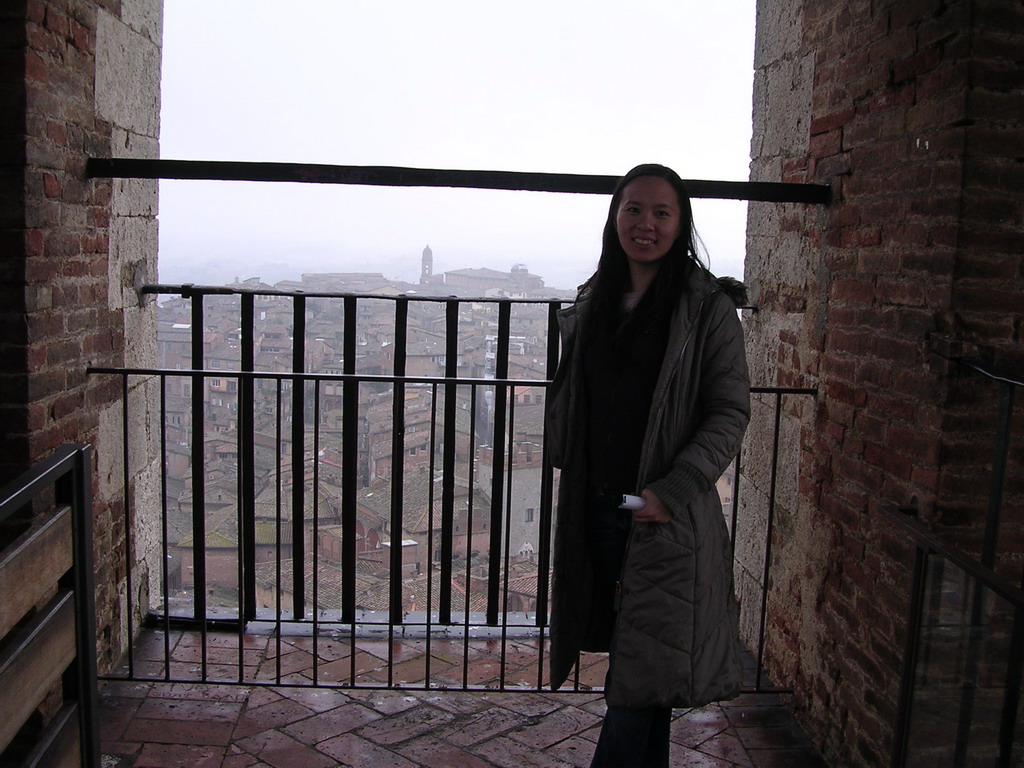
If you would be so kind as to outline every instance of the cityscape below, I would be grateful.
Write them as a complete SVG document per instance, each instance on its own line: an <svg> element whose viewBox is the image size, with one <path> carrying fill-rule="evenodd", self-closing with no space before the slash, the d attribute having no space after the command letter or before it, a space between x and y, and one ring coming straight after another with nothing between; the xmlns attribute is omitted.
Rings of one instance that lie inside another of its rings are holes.
<svg viewBox="0 0 1024 768"><path fill-rule="evenodd" d="M344 585L342 504L343 440L356 447L356 608L366 612L393 610L397 594L404 613L442 610L473 613L485 610L490 568L502 571L504 614L536 611L540 553L550 538L558 472L545 483L543 460L544 382L550 377L548 339L550 302L570 303L576 291L554 291L520 263L505 272L482 268L433 273L431 248L424 248L418 284L386 279L379 272L303 274L299 280L265 284L257 277L234 280L231 294L203 297L202 376L168 374L163 387L168 559L167 596L171 613L189 614L195 605L197 551L204 557L205 601L210 611L239 610L239 409L243 407L240 293L253 293L251 428L255 504L254 544L257 609L270 614L293 611L296 585L303 590L303 613L324 616L339 612ZM166 371L194 371L192 298L163 296L158 304L158 367ZM449 302L430 297L457 297L457 361L448 361ZM301 325L302 387L278 374L296 372L295 326ZM193 496L202 493L204 546L196 547ZM199 482L190 473L195 440L202 440L205 477ZM356 296L355 339L346 340L346 297ZM507 341L499 340L499 303L514 298L507 321ZM302 471L301 518L296 522L293 506L296 466ZM424 383L451 375L467 383L441 387ZM410 298L403 327L396 313L396 298ZM357 390L347 388L338 375L347 372L361 377ZM409 384L372 380L398 373L417 380ZM303 460L294 463L295 437L301 433ZM401 530L395 530L395 493L400 494ZM731 478L719 483L725 503L731 498ZM451 575L450 589L440 590L438 571ZM202 385L202 413L198 415L193 387ZM401 574L395 574L394 546L401 546ZM342 405L358 391L356 408ZM485 383L498 379L514 382L503 387ZM451 469L446 489L444 466ZM443 552L450 558L441 570Z"/></svg>

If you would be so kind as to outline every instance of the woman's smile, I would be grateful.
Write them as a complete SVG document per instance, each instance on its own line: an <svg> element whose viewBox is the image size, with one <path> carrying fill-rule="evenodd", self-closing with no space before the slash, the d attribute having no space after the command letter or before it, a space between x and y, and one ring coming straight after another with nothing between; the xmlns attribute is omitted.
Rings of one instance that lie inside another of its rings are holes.
<svg viewBox="0 0 1024 768"><path fill-rule="evenodd" d="M616 227L621 245L628 259L635 264L651 264L657 262L666 255L680 233L681 221L679 200L675 191L666 180L652 176L643 176L632 181L625 187L616 218Z"/></svg>

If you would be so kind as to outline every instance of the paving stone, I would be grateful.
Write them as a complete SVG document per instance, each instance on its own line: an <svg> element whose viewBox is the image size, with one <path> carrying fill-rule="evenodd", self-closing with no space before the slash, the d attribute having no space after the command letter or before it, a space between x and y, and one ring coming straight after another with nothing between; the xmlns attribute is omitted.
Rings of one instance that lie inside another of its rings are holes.
<svg viewBox="0 0 1024 768"><path fill-rule="evenodd" d="M499 768L522 768L527 765L533 768L575 768L589 765L593 749L592 744L585 762L579 763L568 761L561 755L553 753L549 750L540 751L530 746L505 737L500 737L473 746L472 751L490 764Z"/></svg>
<svg viewBox="0 0 1024 768"><path fill-rule="evenodd" d="M282 696L298 703L316 712L325 712L351 702L351 698L343 692L336 690L320 688L283 687L277 690L277 693Z"/></svg>
<svg viewBox="0 0 1024 768"><path fill-rule="evenodd" d="M242 752L241 754L229 755L224 758L221 768L257 768L261 762L258 758Z"/></svg>
<svg viewBox="0 0 1024 768"><path fill-rule="evenodd" d="M516 693L501 694L494 696L495 703L504 708L528 717L542 716L554 711L564 705L564 701L555 700L542 694L524 692ZM578 699L580 704L584 703L584 699ZM573 698L574 703L578 700Z"/></svg>
<svg viewBox="0 0 1024 768"><path fill-rule="evenodd" d="M139 699L147 697L155 684L153 683L136 682L124 680L109 680L101 683L98 688L100 697L103 698L109 697L116 698L132 698Z"/></svg>
<svg viewBox="0 0 1024 768"><path fill-rule="evenodd" d="M718 706L711 706L693 709L674 719L671 725L671 740L675 742L691 748L695 748L730 727L730 723L728 718Z"/></svg>
<svg viewBox="0 0 1024 768"><path fill-rule="evenodd" d="M124 736L124 740L144 743L219 746L225 746L230 743L234 724L229 722L214 723L202 721L199 722L136 718L127 727Z"/></svg>
<svg viewBox="0 0 1024 768"><path fill-rule="evenodd" d="M466 746L481 742L520 726L528 722L529 718L496 705L486 710L468 717L463 717L437 732L437 736L460 746Z"/></svg>
<svg viewBox="0 0 1024 768"><path fill-rule="evenodd" d="M233 734L233 740L240 740L257 733L289 724L310 716L313 711L293 701L283 698L278 701L254 708L249 708L239 716Z"/></svg>
<svg viewBox="0 0 1024 768"><path fill-rule="evenodd" d="M376 768L417 768L415 763L396 753L360 737L353 733L347 733L318 745L317 750L337 761L338 765L348 768L365 768L369 766Z"/></svg>
<svg viewBox="0 0 1024 768"><path fill-rule="evenodd" d="M739 766L743 768L751 768L752 764L748 754L738 737L732 731L725 731L703 742L693 750L711 757L725 761L731 766Z"/></svg>
<svg viewBox="0 0 1024 768"><path fill-rule="evenodd" d="M102 751L104 755L121 756L133 756L138 754L142 749L144 745L139 742L131 742L102 740Z"/></svg>
<svg viewBox="0 0 1024 768"><path fill-rule="evenodd" d="M224 749L219 747L183 745L174 744L172 745L146 745L134 763L135 768L221 768L224 755Z"/></svg>
<svg viewBox="0 0 1024 768"><path fill-rule="evenodd" d="M753 768L828 768L828 764L818 755L814 752L806 749L753 749L748 751Z"/></svg>
<svg viewBox="0 0 1024 768"><path fill-rule="evenodd" d="M547 757L554 758L579 768L587 768L590 764L597 742L578 736L574 736L549 747L544 753Z"/></svg>
<svg viewBox="0 0 1024 768"><path fill-rule="evenodd" d="M118 741L122 736L126 728L133 718L143 700L137 698L101 697L98 716L101 741Z"/></svg>
<svg viewBox="0 0 1024 768"><path fill-rule="evenodd" d="M565 739L571 734L593 726L600 721L598 717L584 710L569 706L566 706L549 714L531 719L529 723L509 733L509 738L537 749L543 749Z"/></svg>
<svg viewBox="0 0 1024 768"><path fill-rule="evenodd" d="M425 768L489 768L489 764L481 758L458 746L432 736L425 736L402 745L395 750Z"/></svg>
<svg viewBox="0 0 1024 768"><path fill-rule="evenodd" d="M422 700L434 706L457 715L472 715L496 705L496 699L491 694L459 691L441 691L437 693L431 692Z"/></svg>
<svg viewBox="0 0 1024 768"><path fill-rule="evenodd" d="M286 726L282 730L304 744L314 745L326 740L356 729L381 718L380 714L355 702L352 702L326 712L322 712Z"/></svg>
<svg viewBox="0 0 1024 768"><path fill-rule="evenodd" d="M403 742L424 734L442 726L455 718L451 713L426 705L420 705L404 712L378 721L359 730L359 735L376 743L387 746Z"/></svg>
<svg viewBox="0 0 1024 768"><path fill-rule="evenodd" d="M331 768L336 764L329 756L299 742L288 735L276 730L266 730L239 741L239 746L248 752L274 768Z"/></svg>
<svg viewBox="0 0 1024 768"><path fill-rule="evenodd" d="M403 692L387 690L353 690L347 694L355 700L364 704L385 715L391 715L405 711L418 705L421 701L411 692Z"/></svg>
<svg viewBox="0 0 1024 768"><path fill-rule="evenodd" d="M764 726L787 726L792 725L793 721L792 713L785 707L781 705L775 706L765 706L752 705L748 706L741 706L723 707L722 711L726 714L732 726L741 727Z"/></svg>
<svg viewBox="0 0 1024 768"><path fill-rule="evenodd" d="M801 730L795 725L774 727L770 726L744 727L734 729L746 749L780 749L784 748L793 749L804 749L809 747L808 740Z"/></svg>
<svg viewBox="0 0 1024 768"><path fill-rule="evenodd" d="M251 689L245 686L212 684L208 683L158 683L152 685L151 696L166 699L191 699L203 701L244 702L248 699Z"/></svg>
<svg viewBox="0 0 1024 768"><path fill-rule="evenodd" d="M748 766L750 763L735 763L726 759L710 755L698 750L694 750L678 745L673 745L670 752L671 764L674 768L736 768L737 765Z"/></svg>
<svg viewBox="0 0 1024 768"><path fill-rule="evenodd" d="M212 701L201 701L181 699L165 699L151 696L140 704L136 714L136 718L195 722L234 723L239 717L243 704L234 702Z"/></svg>

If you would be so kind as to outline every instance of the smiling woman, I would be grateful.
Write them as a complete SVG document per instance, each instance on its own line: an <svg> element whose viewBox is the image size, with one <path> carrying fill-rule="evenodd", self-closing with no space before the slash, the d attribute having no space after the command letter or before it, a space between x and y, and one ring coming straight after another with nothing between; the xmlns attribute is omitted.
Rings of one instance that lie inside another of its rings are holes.
<svg viewBox="0 0 1024 768"><path fill-rule="evenodd" d="M722 7L696 2L640 2L630 5L626 34L621 4L609 2L518 3L513 10L472 2L364 4L291 3L283 15L279 4L254 0L179 0L165 5L162 126L163 158L303 162L607 174L650 157L664 158L692 178L746 179L749 151L754 1ZM593 269L599 245L593 237L606 202L604 197L459 190L332 188L320 186L193 182L161 183L161 280L188 270L189 281L221 282L238 268L207 278L195 271L211 264L210 245L215 243L218 258L281 279L307 271L388 267L406 279L415 276L423 244L430 242L440 271L468 266L507 269L512 262L544 263L548 285L575 286ZM707 202L702 235L715 259L731 263L721 271L741 272L745 210L743 202ZM700 69L700 78L683 77Z"/></svg>

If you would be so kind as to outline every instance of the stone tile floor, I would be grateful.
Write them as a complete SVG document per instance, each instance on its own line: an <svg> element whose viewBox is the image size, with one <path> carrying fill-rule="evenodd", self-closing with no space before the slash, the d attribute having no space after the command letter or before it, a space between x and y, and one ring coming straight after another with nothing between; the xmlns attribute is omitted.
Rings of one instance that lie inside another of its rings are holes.
<svg viewBox="0 0 1024 768"><path fill-rule="evenodd" d="M163 634L153 633L139 642L132 668L136 677L163 670L161 647L171 648L171 671L176 678L198 677L197 648L205 648L207 680L223 675L242 683L106 681L100 687L103 768L274 768L346 766L481 768L487 766L564 768L589 765L605 706L599 692L561 693L312 687L311 638L273 638L245 635L242 665L231 654L232 637L209 635L204 646L192 633L173 633L165 645ZM728 703L676 711L672 728L672 766L761 768L827 766L795 723L780 697L773 694L746 694ZM467 656L462 642L431 642L429 654L420 641L380 642L343 651L345 644L317 648L317 679L323 684L334 674L356 674L364 686L387 681L387 658L401 658L401 676L390 682L412 684L429 670L431 684L453 684L457 677L486 687L501 664L493 643L474 640ZM536 678L537 658L526 653L532 641L520 641L505 649L506 680ZM601 680L603 658L589 657L580 680Z"/></svg>

